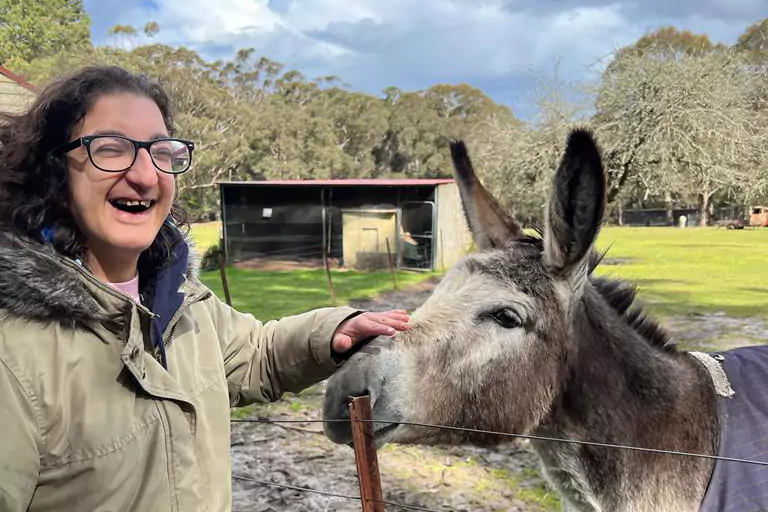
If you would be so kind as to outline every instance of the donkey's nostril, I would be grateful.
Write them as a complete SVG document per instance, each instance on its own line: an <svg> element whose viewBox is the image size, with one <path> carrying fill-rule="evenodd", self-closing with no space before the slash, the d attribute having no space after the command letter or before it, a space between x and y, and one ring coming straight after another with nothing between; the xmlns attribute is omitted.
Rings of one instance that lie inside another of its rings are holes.
<svg viewBox="0 0 768 512"><path fill-rule="evenodd" d="M355 398L361 398L366 396L370 396L370 391L367 389L363 389L362 391L354 393L348 395L348 400L351 401Z"/></svg>
<svg viewBox="0 0 768 512"><path fill-rule="evenodd" d="M358 398L367 397L365 396L371 397L371 392L367 389L364 390L360 392L349 394L347 397L346 405L348 408L349 404L355 399Z"/></svg>

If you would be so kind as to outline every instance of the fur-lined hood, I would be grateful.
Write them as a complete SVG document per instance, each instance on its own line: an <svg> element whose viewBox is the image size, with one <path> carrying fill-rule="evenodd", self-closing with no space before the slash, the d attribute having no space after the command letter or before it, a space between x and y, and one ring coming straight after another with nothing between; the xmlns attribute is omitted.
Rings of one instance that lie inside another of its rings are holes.
<svg viewBox="0 0 768 512"><path fill-rule="evenodd" d="M12 316L39 322L56 322L72 326L89 322L107 320L100 299L93 293L94 287L102 287L105 293L120 297L118 293L101 284L79 263L61 256L50 245L19 238L6 232L0 232L0 311ZM185 238L176 248L175 261L158 275L158 292L181 297L180 288L188 279L197 280L198 263L193 254L191 241ZM163 297L162 303L181 303L171 297Z"/></svg>

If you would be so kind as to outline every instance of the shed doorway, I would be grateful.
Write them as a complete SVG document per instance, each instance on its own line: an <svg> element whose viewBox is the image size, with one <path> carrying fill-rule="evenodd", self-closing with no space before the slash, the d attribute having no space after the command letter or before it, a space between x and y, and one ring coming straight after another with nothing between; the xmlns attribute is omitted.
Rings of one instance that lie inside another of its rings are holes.
<svg viewBox="0 0 768 512"><path fill-rule="evenodd" d="M399 266L404 269L413 270L429 270L433 267L434 251L434 238L433 227L435 223L435 204L431 201L403 201L401 209L400 252Z"/></svg>

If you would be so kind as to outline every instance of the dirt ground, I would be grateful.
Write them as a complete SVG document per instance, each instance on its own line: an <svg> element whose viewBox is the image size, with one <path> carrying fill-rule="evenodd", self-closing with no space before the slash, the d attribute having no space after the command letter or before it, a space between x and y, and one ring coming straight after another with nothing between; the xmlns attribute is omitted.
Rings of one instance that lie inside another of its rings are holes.
<svg viewBox="0 0 768 512"><path fill-rule="evenodd" d="M233 265L237 268L270 272L279 271L306 270L313 270L325 268L325 263L321 258L313 259L291 260L287 258L253 258L237 262ZM339 270L339 259L329 258L329 267L335 270Z"/></svg>
<svg viewBox="0 0 768 512"><path fill-rule="evenodd" d="M387 446L378 452L384 499L390 502L437 511L510 512L560 510L558 498L539 475L537 458L526 443L516 443L492 450L486 450L465 446L448 448L398 447ZM360 496L352 448L332 444L323 436L321 424L309 422L279 425L268 423L232 423L233 512L302 511L361 511L361 504L356 500L276 487L237 478L239 476L348 496ZM730 318L722 314L692 315L665 319L663 323L682 346L702 350L715 350L768 341L768 323L763 319ZM324 387L322 382L297 396L290 395L276 403L251 409L244 418L319 419ZM353 302L352 306L377 311L398 308L413 310L432 293L436 280L406 290L391 292L377 299ZM388 504L386 511L410 510Z"/></svg>

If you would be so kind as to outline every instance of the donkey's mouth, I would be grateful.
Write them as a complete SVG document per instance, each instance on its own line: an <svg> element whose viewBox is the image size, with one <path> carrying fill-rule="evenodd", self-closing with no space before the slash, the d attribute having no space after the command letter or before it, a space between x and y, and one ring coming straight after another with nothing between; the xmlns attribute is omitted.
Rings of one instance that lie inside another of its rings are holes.
<svg viewBox="0 0 768 512"><path fill-rule="evenodd" d="M381 437L386 435L400 427L400 423L388 423L382 427L375 430L374 435L377 437Z"/></svg>
<svg viewBox="0 0 768 512"><path fill-rule="evenodd" d="M389 443L394 436L395 431L400 428L400 424L396 423L390 423L374 431L374 435L375 443L377 449L379 449L386 444Z"/></svg>
<svg viewBox="0 0 768 512"><path fill-rule="evenodd" d="M374 427L374 438L375 448L378 450L386 444L390 442L394 433L401 425L398 423L388 423L383 426L378 428ZM352 440L346 443L348 447L354 448L354 441Z"/></svg>

